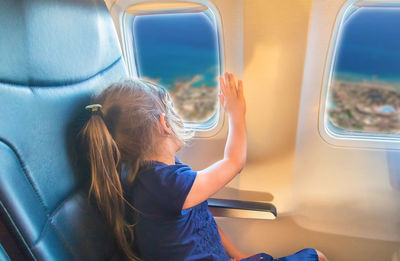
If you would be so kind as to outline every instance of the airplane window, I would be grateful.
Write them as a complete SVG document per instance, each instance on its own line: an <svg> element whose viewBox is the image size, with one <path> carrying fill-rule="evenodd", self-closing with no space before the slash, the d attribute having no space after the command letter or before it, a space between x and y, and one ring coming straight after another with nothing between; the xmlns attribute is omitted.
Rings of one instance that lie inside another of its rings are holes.
<svg viewBox="0 0 400 261"><path fill-rule="evenodd" d="M215 126L219 118L218 77L221 73L218 28L211 12L207 11L190 13L175 13L136 15L132 20L132 42L137 75L141 78L161 84L167 88L173 100L175 109L184 120L187 126L191 126L198 130L209 130Z"/></svg>
<svg viewBox="0 0 400 261"><path fill-rule="evenodd" d="M337 134L376 135L380 136L400 134L400 17L400 7L378 6L352 6L350 14L344 17L337 32L336 45L331 63L327 100L325 107L325 122L330 130Z"/></svg>

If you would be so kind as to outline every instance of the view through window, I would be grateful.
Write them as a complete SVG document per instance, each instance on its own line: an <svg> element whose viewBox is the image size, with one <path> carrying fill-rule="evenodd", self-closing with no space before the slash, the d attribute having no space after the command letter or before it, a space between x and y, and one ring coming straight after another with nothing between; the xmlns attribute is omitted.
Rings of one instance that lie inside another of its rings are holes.
<svg viewBox="0 0 400 261"><path fill-rule="evenodd" d="M388 134L400 134L400 128L400 8L395 7L360 7L346 19L338 39L336 54L333 60L333 69L327 103L327 114L329 122L341 132L348 131L357 133Z"/></svg>
<svg viewBox="0 0 400 261"><path fill-rule="evenodd" d="M220 71L219 51L217 27L211 15L207 11L196 13L156 14L136 16L133 20L133 35L137 70L140 77L160 84L168 90L173 100L175 109L185 122L198 123L204 123L216 115L218 103L218 78Z"/></svg>

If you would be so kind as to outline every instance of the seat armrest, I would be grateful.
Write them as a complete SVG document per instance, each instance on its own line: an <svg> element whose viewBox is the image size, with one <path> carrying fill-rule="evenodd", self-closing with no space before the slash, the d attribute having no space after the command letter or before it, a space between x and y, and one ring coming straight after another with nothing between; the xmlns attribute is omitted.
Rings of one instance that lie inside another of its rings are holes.
<svg viewBox="0 0 400 261"><path fill-rule="evenodd" d="M225 199L209 198L208 203L209 209L214 216L219 217L229 217L242 218L265 219L275 219L277 216L277 211L275 206L271 203L257 202L246 201Z"/></svg>

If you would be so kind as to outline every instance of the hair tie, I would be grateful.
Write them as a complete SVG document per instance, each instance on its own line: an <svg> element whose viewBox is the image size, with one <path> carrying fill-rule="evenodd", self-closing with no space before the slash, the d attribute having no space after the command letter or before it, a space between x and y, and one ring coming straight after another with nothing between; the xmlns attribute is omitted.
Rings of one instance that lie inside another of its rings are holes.
<svg viewBox="0 0 400 261"><path fill-rule="evenodd" d="M100 110L102 107L102 105L100 104L93 104L85 106L86 111L87 110L90 110L91 112L95 112Z"/></svg>

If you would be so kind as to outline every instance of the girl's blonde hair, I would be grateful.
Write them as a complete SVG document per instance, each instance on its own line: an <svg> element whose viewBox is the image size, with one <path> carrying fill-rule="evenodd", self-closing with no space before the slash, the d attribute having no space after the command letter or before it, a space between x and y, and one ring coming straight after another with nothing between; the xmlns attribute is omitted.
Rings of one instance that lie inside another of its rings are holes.
<svg viewBox="0 0 400 261"><path fill-rule="evenodd" d="M157 149L157 138L162 128L160 121L160 115L165 113L165 118L175 137L184 142L192 137L192 133L185 131L182 120L173 109L171 99L166 90L162 87L146 81L135 79L129 79L112 85L105 89L93 99L93 103L103 105L99 111L94 112L79 134L88 148L91 171L91 183L89 194L95 197L97 204L108 222L113 227L119 247L129 260L138 260L132 250L133 236L133 225L126 220L126 208L134 209L125 199L120 176L122 166L127 167L128 171L125 181L128 185L133 183L141 163L147 158L151 157Z"/></svg>

